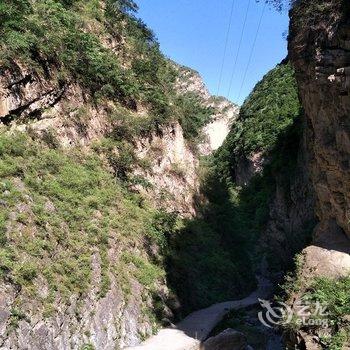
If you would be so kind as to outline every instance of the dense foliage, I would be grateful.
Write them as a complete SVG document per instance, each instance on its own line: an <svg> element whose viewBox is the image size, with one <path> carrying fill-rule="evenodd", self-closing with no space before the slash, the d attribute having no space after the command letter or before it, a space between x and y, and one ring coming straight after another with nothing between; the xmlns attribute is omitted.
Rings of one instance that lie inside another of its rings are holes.
<svg viewBox="0 0 350 350"><path fill-rule="evenodd" d="M253 238L250 233L240 229L240 224L242 207L236 192L228 190L224 184L219 180L213 164L202 164L203 173L202 178L202 190L209 202L201 208L201 215L194 219L185 221L183 226L179 233L170 240L170 247L168 262L168 276L170 284L181 300L183 316L194 310L207 307L214 303L227 301L244 296L256 287L253 269L249 256Z"/></svg>
<svg viewBox="0 0 350 350"><path fill-rule="evenodd" d="M231 131L223 146L218 150L210 167L211 176L217 183L214 188L226 188L226 193L229 193L230 211L229 237L241 240L239 246L244 246L245 262L246 266L257 263L262 255L266 256L271 264L280 270L288 267L282 260L275 256L272 244L263 251L255 248L270 219L270 206L275 194L277 186L283 188L286 201L293 202L290 198L293 180L297 173L297 163L302 127L300 117L301 109L298 97L296 84L292 68L289 64L281 64L270 72L259 82L245 102L241 110L238 120L233 126ZM262 153L266 160L262 172L252 177L247 185L240 189L236 182L236 171L242 159L247 160L253 153ZM313 223L305 225L305 231L291 233L297 242L290 242L292 250L296 252L308 241ZM222 199L216 201L225 207L226 201ZM230 249L235 252L235 244ZM235 257L239 258L239 254L236 253Z"/></svg>
<svg viewBox="0 0 350 350"><path fill-rule="evenodd" d="M88 292L93 284L92 273L93 256L98 255L101 263L100 280L97 286L100 298L104 296L110 288L111 278L115 279L125 293L130 293L129 281L132 276L152 291L157 281L164 278L165 272L161 256L151 258L146 254L135 254L127 247L140 246L144 244L160 244L165 241L165 235L176 223L160 211L156 210L142 198L128 191L105 167L102 160L94 153L86 154L80 150L70 151L49 148L44 144L21 134L11 136L0 134L0 188L0 278L15 285L20 292L16 307L21 308L21 300L29 297L43 305L44 316L49 316L55 311L54 307L56 298L59 293L61 301L67 301L74 294L81 296ZM111 254L111 245L124 246L122 259L115 252ZM48 294L44 298L40 292L43 284L48 286Z"/></svg>
<svg viewBox="0 0 350 350"><path fill-rule="evenodd" d="M52 0L40 0L33 2L25 0L3 0L0 5L0 62L2 66L11 66L14 61L21 61L52 80L56 79L60 85L76 80L96 98L107 98L134 109L141 103L150 111L149 129L153 130L158 126L176 118L183 123L188 138L193 140L198 136L200 128L207 119L203 118L203 113L208 114L197 102L192 106L191 115L196 122L191 122L188 116L189 106L194 102L192 97L183 96L179 98L174 89L176 73L172 63L163 56L153 32L135 15L138 6L131 0L90 0L86 1ZM199 106L198 113L194 112L195 106ZM110 43L107 48L105 42Z"/></svg>
<svg viewBox="0 0 350 350"><path fill-rule="evenodd" d="M176 104L180 111L179 120L181 125L183 129L185 138L191 140L197 140L200 138L202 129L210 120L213 113L212 107L211 109L203 105L203 103L197 95L193 93L189 93L179 96L176 101Z"/></svg>
<svg viewBox="0 0 350 350"><path fill-rule="evenodd" d="M327 306L327 320L329 321L329 325L331 329L329 333L324 336L321 341L326 349L333 350L341 350L346 342L350 341L350 326L348 321L348 317L350 314L350 276L336 280L325 278L320 278L313 281L307 292L306 296L311 300Z"/></svg>
<svg viewBox="0 0 350 350"><path fill-rule="evenodd" d="M208 200L207 204L202 207L202 217L187 222L181 233L173 239L169 258L170 280L184 304L186 311L207 306L214 302L228 300L243 294L254 288L254 266L261 257L260 253L272 259L274 253L268 251L260 252L256 251L256 245L270 217L270 204L275 193L277 182L286 188L286 193L290 193L290 189L296 166L301 135L300 108L293 71L289 64L283 64L270 71L255 88L243 106L238 120L234 125L227 140L213 158L202 164L202 190ZM242 189L235 184L235 170L241 157L249 157L253 152L263 152L269 160L265 166L263 172L254 177L247 186ZM295 245L296 252L303 245L310 231L298 233L298 241Z"/></svg>
<svg viewBox="0 0 350 350"><path fill-rule="evenodd" d="M302 269L304 261L303 256L299 255L296 259L296 264L295 271L287 276L286 280L283 286L283 290L288 301L295 300L296 295L302 301L304 301L314 320L314 325L303 326L298 321L298 317L293 318L290 324L285 325L286 330L294 333L302 329L312 333L318 335L320 344L322 345L322 349L333 350L342 350L346 344L350 341L350 327L348 317L350 313L350 277L331 278L327 277L320 277L312 279L302 273Z"/></svg>
<svg viewBox="0 0 350 350"><path fill-rule="evenodd" d="M271 71L257 84L252 92L242 106L237 123L233 127L218 156L223 166L223 169L228 167L233 171L239 159L248 157L257 152L267 155L275 146L278 140L283 137L283 133L292 125L294 120L301 114L301 108L298 96L298 92L293 70L290 64L281 64Z"/></svg>

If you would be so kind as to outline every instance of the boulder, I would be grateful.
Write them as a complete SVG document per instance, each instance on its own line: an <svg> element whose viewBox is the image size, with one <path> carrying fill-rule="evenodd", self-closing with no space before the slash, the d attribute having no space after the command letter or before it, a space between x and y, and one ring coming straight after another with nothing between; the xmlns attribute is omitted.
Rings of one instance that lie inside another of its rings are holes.
<svg viewBox="0 0 350 350"><path fill-rule="evenodd" d="M241 333L232 329L228 329L216 336L210 338L201 345L201 350L247 350L248 348L247 340L244 334Z"/></svg>

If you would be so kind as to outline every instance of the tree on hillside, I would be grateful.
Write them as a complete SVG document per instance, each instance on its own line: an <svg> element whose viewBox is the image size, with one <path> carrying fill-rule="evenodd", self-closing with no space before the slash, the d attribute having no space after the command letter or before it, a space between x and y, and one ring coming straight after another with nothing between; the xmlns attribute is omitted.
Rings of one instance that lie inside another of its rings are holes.
<svg viewBox="0 0 350 350"><path fill-rule="evenodd" d="M138 5L132 0L119 0L115 1L116 6L123 12L134 12L138 11Z"/></svg>
<svg viewBox="0 0 350 350"><path fill-rule="evenodd" d="M281 12L282 11L287 10L298 0L256 0L259 2L264 1L268 4L270 4L276 9Z"/></svg>

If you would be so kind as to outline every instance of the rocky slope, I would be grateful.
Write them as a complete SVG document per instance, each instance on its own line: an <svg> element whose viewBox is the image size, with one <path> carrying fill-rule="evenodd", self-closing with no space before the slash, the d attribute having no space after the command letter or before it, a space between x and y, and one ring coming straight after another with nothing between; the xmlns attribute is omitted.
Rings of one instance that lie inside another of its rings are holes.
<svg viewBox="0 0 350 350"><path fill-rule="evenodd" d="M196 84L202 88L190 88L187 81L181 89L173 81L177 75L159 51L153 37L146 27L134 17L132 3L121 2L121 8L112 7L108 0L91 10L92 1L69 4L58 1L29 3L6 1L4 5L28 31L24 33L15 26L2 26L0 82L1 163L0 250L0 349L112 349L136 344L153 333L159 323L173 316L169 306L175 309L179 307L177 298L168 288L165 250L168 236L176 231L175 226L185 218L195 217L200 202L197 145L204 126L210 121L231 120L237 108L229 103L214 105L206 102L213 99L208 93L200 77L196 75ZM14 52L8 40L19 35L28 44ZM83 71L73 64L76 50L86 66ZM193 109L188 108L187 93L195 95ZM45 25L46 18L52 24L49 30ZM45 27L45 35L37 34ZM60 47L48 48L52 44ZM68 52L72 56L66 61ZM190 123L192 117L197 124Z"/></svg>
<svg viewBox="0 0 350 350"><path fill-rule="evenodd" d="M144 310L152 304L143 287L137 280L131 280L131 289L127 298L121 289L120 282L113 277L108 292L103 298L99 297L101 265L99 252L92 255L92 284L83 296L71 295L68 305L58 299L53 302L54 316L44 319L40 311L41 307L26 300L27 296L17 291L15 286L6 283L1 286L1 348L12 349L60 349L67 348L78 349L89 343L97 349L114 349L116 345L121 346L138 344L141 337L152 333L152 323ZM88 103L84 100L83 92L78 85L67 86L64 90L56 90L50 81L36 75L27 83L20 83L29 73L24 69L10 73L6 71L2 76L2 114L4 122L9 120L8 115L16 116L15 123L8 122L11 132L18 130L36 135L39 139L51 138L55 144L73 149L80 145L88 149L111 131L113 126L108 117L108 110ZM143 178L151 185L133 185L141 194L150 199L160 208L165 208L170 212L175 212L184 217L191 217L195 215L199 185L198 178L198 157L191 149L184 138L182 128L178 122L174 122L150 136L136 140L135 151L138 158L148 162L147 170L137 167L132 173ZM108 253L110 259L120 259L116 241L111 236ZM45 282L36 279L35 283L39 289L43 289L43 299L47 298ZM16 309L21 310L18 322L12 331L12 321ZM168 292L165 285L156 292L165 296ZM59 99L53 97L58 91L62 92ZM139 299L140 294L146 295L144 300ZM35 113L35 118L31 120L31 113ZM14 222L10 230L16 230ZM78 115L82 108L84 115ZM140 245L137 249L145 249Z"/></svg>
<svg viewBox="0 0 350 350"><path fill-rule="evenodd" d="M210 121L203 129L204 133L203 138L199 146L199 150L202 155L209 155L218 149L223 143L230 131L232 126L238 115L239 111L239 107L223 97L215 96L211 96L208 90L204 84L198 72L188 68L176 65L176 68L179 73L179 77L177 82L177 86L180 92L185 93L194 93L200 97L204 105L205 105L213 110L213 115Z"/></svg>

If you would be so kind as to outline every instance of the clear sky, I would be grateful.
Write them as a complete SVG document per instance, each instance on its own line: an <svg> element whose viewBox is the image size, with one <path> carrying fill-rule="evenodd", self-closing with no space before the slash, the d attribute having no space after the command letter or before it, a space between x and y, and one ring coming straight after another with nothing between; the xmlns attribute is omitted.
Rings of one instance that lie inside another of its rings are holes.
<svg viewBox="0 0 350 350"><path fill-rule="evenodd" d="M140 8L139 15L143 20L155 33L159 41L164 54L181 64L191 67L200 73L212 94L217 94L227 32L232 4L232 0L136 0ZM227 48L227 52L219 94L228 97L233 101L241 104L255 85L264 75L287 55L287 43L283 36L288 28L288 13L279 14L265 6L259 31L257 31L264 6L262 3L257 4L254 0L235 0L231 29ZM250 4L241 46L238 57L230 95L228 96L230 82L235 63L245 17L247 12L248 4ZM258 34L250 65L244 81L244 76L256 34ZM238 96L241 89L241 97Z"/></svg>

